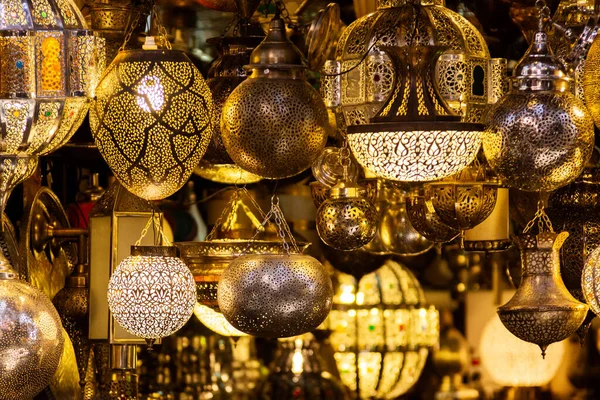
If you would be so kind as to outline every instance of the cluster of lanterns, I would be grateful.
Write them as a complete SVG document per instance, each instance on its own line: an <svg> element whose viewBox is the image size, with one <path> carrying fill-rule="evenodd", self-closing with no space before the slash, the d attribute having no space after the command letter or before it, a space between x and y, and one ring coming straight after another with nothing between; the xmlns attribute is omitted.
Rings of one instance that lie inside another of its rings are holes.
<svg viewBox="0 0 600 400"><path fill-rule="evenodd" d="M277 14L270 22L265 40L231 40L221 58L240 64L227 82L214 79L209 85L185 53L171 49L166 37L147 37L142 49L121 51L99 81L96 68L101 68L101 58L94 50L100 42L87 30L78 9L68 0L25 9L15 0L0 10L3 61L0 79L1 137L0 146L0 212L11 189L34 171L38 157L63 145L77 129L89 108L94 142L121 185L144 200L162 200L180 190L194 171L219 182L244 183L295 176L313 167L317 233L325 244L339 251L416 254L461 236L490 218L497 206L500 184L521 190L550 192L575 181L592 155L598 91L595 79L600 42L591 47L583 84L587 104L572 94L564 68L551 52L542 8L539 31L533 36L531 46L515 69L509 93L501 94L503 62L491 59L481 34L465 19L436 1L380 0L378 10L355 21L340 36L335 59L324 64L323 97L306 80L306 63L301 52L286 36L284 20ZM189 248L156 241L152 247L136 246L110 277L107 300L113 317L126 331L151 343L180 329L194 313L216 332L233 336L291 337L308 332L324 324L334 332L331 338L342 381L362 398L395 397L405 393L419 377L430 346L435 345L439 328L436 309L426 307L422 289L409 271L391 260L371 274L333 275L336 286L320 261L303 253L303 245L296 244L275 195L259 229L274 219L280 238L274 245L248 239L241 242L210 240L204 242L197 271ZM514 238L521 252L524 278L514 297L497 311L504 326L522 340L538 344L542 350L574 333L585 320L589 304L595 313L600 310L599 248L579 267L581 297L574 298L560 277L560 249L569 234L554 232L542 206L536 215L540 232ZM38 353L26 357L52 370L62 345L54 308L40 305ZM386 218L392 218L413 229L405 235L420 244L419 249L397 250ZM0 291L37 297L0 262ZM326 105L333 107L346 141L340 150L324 149L331 129ZM0 340L0 359L22 350ZM376 179L360 181L357 163ZM375 200L390 193L392 209ZM10 303L13 316L25 311ZM46 371L35 378L47 384ZM406 193L407 183L420 185ZM0 366L0 383L6 376Z"/></svg>

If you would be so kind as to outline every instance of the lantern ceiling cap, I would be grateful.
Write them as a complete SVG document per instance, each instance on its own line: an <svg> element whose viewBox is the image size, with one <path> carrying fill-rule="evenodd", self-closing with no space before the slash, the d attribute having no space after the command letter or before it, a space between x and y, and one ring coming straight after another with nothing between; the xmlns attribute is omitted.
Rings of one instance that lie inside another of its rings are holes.
<svg viewBox="0 0 600 400"><path fill-rule="evenodd" d="M345 198L356 198L363 197L365 193L365 189L361 186L354 182L340 181L334 186L330 190L330 198L334 199Z"/></svg>
<svg viewBox="0 0 600 400"><path fill-rule="evenodd" d="M516 66L514 72L514 82L513 87L520 91L524 90L537 91L554 91L552 90L564 91L568 89L570 80L565 73L565 68L561 61L553 55L548 43L548 36L544 31L539 31L535 35L531 44L525 55Z"/></svg>
<svg viewBox="0 0 600 400"><path fill-rule="evenodd" d="M270 23L269 30L265 39L252 53L250 59L250 64L245 67L247 69L268 68L287 69L307 69L304 59L304 57L300 51L287 37L285 23L283 19L279 18L273 18Z"/></svg>
<svg viewBox="0 0 600 400"><path fill-rule="evenodd" d="M16 273L13 269L10 263L4 255L0 250L0 280L18 280L17 274Z"/></svg>

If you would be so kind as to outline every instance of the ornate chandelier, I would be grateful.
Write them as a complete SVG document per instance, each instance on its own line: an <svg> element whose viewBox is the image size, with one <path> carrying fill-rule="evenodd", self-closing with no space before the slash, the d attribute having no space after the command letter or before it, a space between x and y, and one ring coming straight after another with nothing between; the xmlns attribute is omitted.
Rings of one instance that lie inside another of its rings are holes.
<svg viewBox="0 0 600 400"><path fill-rule="evenodd" d="M403 48L393 47L386 48L394 63L396 71L407 71L398 75L392 94L385 105L369 124L348 126L348 141L354 155L359 163L378 177L392 180L414 182L430 181L445 178L458 172L472 162L480 148L482 124L460 122L460 116L455 115L444 100L440 97L434 84L434 60L441 54L442 48L431 46L408 46Z"/></svg>

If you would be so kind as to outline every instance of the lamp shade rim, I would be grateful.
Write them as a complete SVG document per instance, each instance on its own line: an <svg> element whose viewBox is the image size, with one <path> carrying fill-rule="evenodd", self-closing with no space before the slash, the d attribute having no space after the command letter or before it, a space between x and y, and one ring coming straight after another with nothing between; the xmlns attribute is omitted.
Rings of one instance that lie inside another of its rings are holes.
<svg viewBox="0 0 600 400"><path fill-rule="evenodd" d="M348 134L372 133L381 132L400 132L423 131L484 131L484 124L467 122L437 121L427 121L425 122L384 122L359 125L353 125L348 127Z"/></svg>
<svg viewBox="0 0 600 400"><path fill-rule="evenodd" d="M150 256L173 257L179 257L179 249L175 246L131 246L131 256Z"/></svg>
<svg viewBox="0 0 600 400"><path fill-rule="evenodd" d="M184 51L178 50L160 49L154 50L133 49L129 50L124 50L120 51L112 63L135 62L187 62L192 63L192 62Z"/></svg>

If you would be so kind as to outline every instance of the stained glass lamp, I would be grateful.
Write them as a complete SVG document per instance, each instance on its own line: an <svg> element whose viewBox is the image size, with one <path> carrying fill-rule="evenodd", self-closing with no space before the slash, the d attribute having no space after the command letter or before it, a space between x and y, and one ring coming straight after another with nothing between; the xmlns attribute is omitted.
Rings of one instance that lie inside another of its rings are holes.
<svg viewBox="0 0 600 400"><path fill-rule="evenodd" d="M483 128L482 124L461 122L438 92L434 80L434 62L444 49L435 46L385 47L394 64L395 71L406 71L397 75L394 89L387 102L369 124L348 126L348 142L353 153L359 163L378 177L392 180L414 182L430 181L445 178L458 172L474 160L481 145L481 132Z"/></svg>
<svg viewBox="0 0 600 400"><path fill-rule="evenodd" d="M388 260L376 271L364 276L358 281L352 276L337 272L333 278L335 290L332 310L324 326L332 331L330 340L342 382L352 390L358 399L395 399L408 391L417 381L423 369L430 347L436 344L439 338L439 315L435 308L426 306L426 300L420 285L414 276L404 267L392 260Z"/></svg>

